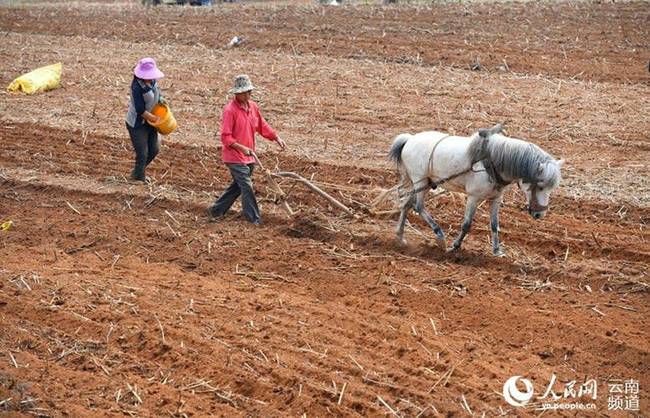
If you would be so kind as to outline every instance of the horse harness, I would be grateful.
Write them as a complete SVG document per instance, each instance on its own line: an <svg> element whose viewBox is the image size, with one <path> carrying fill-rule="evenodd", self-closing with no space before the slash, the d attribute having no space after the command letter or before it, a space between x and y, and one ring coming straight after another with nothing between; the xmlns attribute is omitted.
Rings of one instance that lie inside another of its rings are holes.
<svg viewBox="0 0 650 418"><path fill-rule="evenodd" d="M467 169L444 178L438 180L434 182L428 179L428 184L412 191L411 196L430 188L435 189L439 186L445 183L469 172L473 171L473 166L478 162L482 162L485 170L493 183L496 183L498 189L500 190L512 183L512 181L506 181L498 172L488 154L487 147L490 137L486 137L481 147L481 156L484 157L471 162L470 167ZM540 205L537 200L538 182L534 179L529 179L531 186L531 193L530 202L528 206L528 213L541 212L548 209L548 205ZM428 166L431 167L435 150L440 143L451 136L450 134L441 138L434 146L430 154L429 159ZM424 178L417 182L424 180Z"/></svg>
<svg viewBox="0 0 650 418"><path fill-rule="evenodd" d="M481 148L481 155L485 155L485 157L471 162L470 167L465 170L444 178L438 180L434 182L429 179L428 184L412 191L413 195L430 188L432 190L445 183L469 172L473 171L473 166L478 162L482 162L488 175L493 183L496 183L498 188L502 189L511 183L511 181L505 181L495 168L493 163L487 155L487 144L489 139L485 138ZM435 151L438 145L444 140L452 136L450 134L441 138L434 146L429 157L428 167L431 167Z"/></svg>
<svg viewBox="0 0 650 418"><path fill-rule="evenodd" d="M488 155L487 148L490 137L486 137L481 147L481 153L480 155L485 157L478 160L482 162L492 182L496 183L498 189L502 189L512 182L504 180L503 178L496 169L492 161ZM528 205L528 211L531 213L544 211L548 209L548 205L540 205L537 200L538 182L536 179L528 179L523 182L529 182L531 185L531 194L530 201ZM476 163L476 160L472 165Z"/></svg>
<svg viewBox="0 0 650 418"><path fill-rule="evenodd" d="M483 164L486 171L493 182L497 183L499 189L502 189L511 183L511 182L504 180L494 166L491 159L488 157L487 148L489 137L486 137L481 147L481 156L485 156L485 157L476 161L472 162L472 166L480 160ZM528 210L530 213L535 212L541 212L548 209L548 205L539 205L537 197L537 192L539 188L537 179L527 179L527 182L531 184L531 194L530 201L528 205Z"/></svg>

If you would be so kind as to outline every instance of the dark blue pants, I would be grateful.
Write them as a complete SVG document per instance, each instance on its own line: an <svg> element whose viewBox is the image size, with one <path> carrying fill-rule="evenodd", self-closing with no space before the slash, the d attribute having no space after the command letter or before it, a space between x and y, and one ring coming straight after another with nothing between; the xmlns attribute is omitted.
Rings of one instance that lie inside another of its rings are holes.
<svg viewBox="0 0 650 418"><path fill-rule="evenodd" d="M254 169L254 164L236 164L226 163L233 180L231 184L215 202L209 210L211 215L217 218L225 215L237 198L241 195L242 208L244 215L249 222L254 223L261 223L260 213L256 199L251 177Z"/></svg>
<svg viewBox="0 0 650 418"><path fill-rule="evenodd" d="M132 179L143 181L145 180L145 168L155 158L159 151L160 147L160 143L158 138L158 134L155 128L145 122L140 127L134 128L130 127L127 123L127 129L129 133L136 156L135 159L135 166L131 175Z"/></svg>

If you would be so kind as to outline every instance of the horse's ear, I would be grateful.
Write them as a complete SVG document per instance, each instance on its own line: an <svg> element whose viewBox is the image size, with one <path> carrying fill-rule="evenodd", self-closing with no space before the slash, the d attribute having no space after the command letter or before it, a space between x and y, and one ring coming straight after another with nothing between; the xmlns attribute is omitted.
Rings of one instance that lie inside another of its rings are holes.
<svg viewBox="0 0 650 418"><path fill-rule="evenodd" d="M556 163L558 167L558 168L562 168L563 164L564 166L565 160L563 159L559 159L561 160L557 160Z"/></svg>
<svg viewBox="0 0 650 418"><path fill-rule="evenodd" d="M490 135L498 134L499 133L503 131L503 128L502 124L497 124L490 128Z"/></svg>
<svg viewBox="0 0 650 418"><path fill-rule="evenodd" d="M488 129L484 128L479 128L478 132L481 137L486 138L492 135L502 132L503 128L502 124L497 124L492 127Z"/></svg>

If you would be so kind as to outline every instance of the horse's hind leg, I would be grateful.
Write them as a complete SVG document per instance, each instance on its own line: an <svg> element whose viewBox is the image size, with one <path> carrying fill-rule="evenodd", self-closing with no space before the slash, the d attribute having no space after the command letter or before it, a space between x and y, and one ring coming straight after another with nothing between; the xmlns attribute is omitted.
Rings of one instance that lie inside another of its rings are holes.
<svg viewBox="0 0 650 418"><path fill-rule="evenodd" d="M457 239L453 243L452 250L459 250L465 237L470 230L471 229L472 221L479 203L480 199L472 196L468 196L467 200L465 213L463 223L461 227L461 231Z"/></svg>
<svg viewBox="0 0 650 418"><path fill-rule="evenodd" d="M413 206L414 199L412 195L410 195L401 206L400 217L399 216L397 231L396 230L398 240L402 243L406 243L404 236L404 229L407 217L408 210Z"/></svg>
<svg viewBox="0 0 650 418"><path fill-rule="evenodd" d="M444 234L442 230L439 226L433 219L424 207L424 198L425 194L429 189L418 193L416 197L415 205L414 209L419 215L433 230L436 235L436 240L438 247L442 249L443 251L446 250L446 243Z"/></svg>

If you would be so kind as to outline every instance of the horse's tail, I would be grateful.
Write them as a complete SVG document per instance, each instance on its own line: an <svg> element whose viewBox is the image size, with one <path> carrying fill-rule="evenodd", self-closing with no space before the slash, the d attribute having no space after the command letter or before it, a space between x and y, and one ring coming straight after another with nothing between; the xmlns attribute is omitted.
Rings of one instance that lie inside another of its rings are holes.
<svg viewBox="0 0 650 418"><path fill-rule="evenodd" d="M401 156L403 148L408 140L413 136L409 134L401 134L396 137L391 146L388 156L390 160L395 162L398 166L401 166L402 160L402 156Z"/></svg>
<svg viewBox="0 0 650 418"><path fill-rule="evenodd" d="M406 203L410 199L410 195L405 194L403 191L412 187L412 182L406 171L405 167L402 160L402 151L408 140L412 138L412 134L400 134L395 139L392 144L388 155L390 160L396 163L398 169L400 174L400 182L397 186L398 194L398 198L400 206Z"/></svg>

